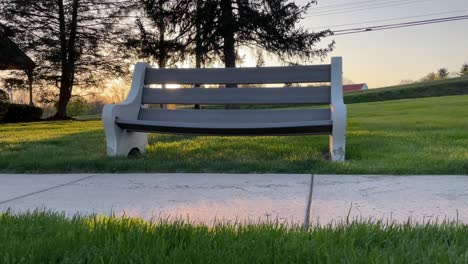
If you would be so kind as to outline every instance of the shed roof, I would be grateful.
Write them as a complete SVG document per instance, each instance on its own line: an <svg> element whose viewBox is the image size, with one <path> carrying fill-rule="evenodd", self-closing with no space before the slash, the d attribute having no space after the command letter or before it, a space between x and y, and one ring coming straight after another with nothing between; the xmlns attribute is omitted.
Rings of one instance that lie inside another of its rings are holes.
<svg viewBox="0 0 468 264"><path fill-rule="evenodd" d="M358 91L363 89L363 88L366 84L364 83L360 83L362 84L353 84L343 85L343 88L344 92Z"/></svg>
<svg viewBox="0 0 468 264"><path fill-rule="evenodd" d="M6 28L0 24L0 70L30 70L35 67L35 63L19 48L17 44L12 41L9 37Z"/></svg>

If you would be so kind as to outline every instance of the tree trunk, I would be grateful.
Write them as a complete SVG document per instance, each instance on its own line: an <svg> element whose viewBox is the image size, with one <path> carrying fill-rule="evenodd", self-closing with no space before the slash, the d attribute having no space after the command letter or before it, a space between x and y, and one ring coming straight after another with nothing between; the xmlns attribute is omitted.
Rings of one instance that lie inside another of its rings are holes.
<svg viewBox="0 0 468 264"><path fill-rule="evenodd" d="M66 29L65 12L63 4L63 0L58 0L59 14L60 41L61 49L61 66L60 93L57 109L57 113L55 114L54 119L70 119L67 115L67 105L71 98L74 81L75 63L76 58L75 49L76 38L77 22L79 0L73 0L72 9L72 17L69 25L70 33L68 42L66 38Z"/></svg>
<svg viewBox="0 0 468 264"><path fill-rule="evenodd" d="M61 76L59 89L60 91L59 95L59 99L57 107L57 112L53 118L60 119L64 119L66 116L66 107L67 103L65 94L67 88L65 84L66 80L65 75L66 71L67 59L67 46L66 35L65 16L64 12L63 0L57 1L59 12L59 25L60 33L59 33L61 52L60 50L61 60Z"/></svg>
<svg viewBox="0 0 468 264"><path fill-rule="evenodd" d="M236 67L236 62L235 41L235 24L233 12L232 1L230 0L221 0L222 23L223 27L223 51L225 67Z"/></svg>
<svg viewBox="0 0 468 264"><path fill-rule="evenodd" d="M33 106L34 105L33 100L32 86L33 80L33 69L28 69L27 72L28 83L29 89L29 105Z"/></svg>
<svg viewBox="0 0 468 264"><path fill-rule="evenodd" d="M69 86L65 84L63 86L61 83L60 94L59 99L57 107L57 112L54 117L56 119L66 119L70 118L67 115L67 106L69 101L71 97L70 93L65 91L66 90L70 89L65 87Z"/></svg>
<svg viewBox="0 0 468 264"><path fill-rule="evenodd" d="M201 0L196 0L196 25L195 43L196 47L195 48L195 67L197 68L201 68L202 64L202 50L201 29L201 19L200 14L201 4ZM195 109L201 109L201 105L195 103L194 108ZM193 86L197 88L200 87L200 84L196 84Z"/></svg>
<svg viewBox="0 0 468 264"><path fill-rule="evenodd" d="M222 23L223 31L223 47L224 63L226 68L231 67L236 67L236 61L235 38L235 23L232 4L232 0L221 0ZM239 105L225 105L225 109L239 109ZM237 88L237 84L226 84L226 88Z"/></svg>
<svg viewBox="0 0 468 264"><path fill-rule="evenodd" d="M165 24L163 17L161 16L157 24L157 25L159 32L159 51L158 64L159 68L166 68L167 60L166 46L165 39L165 30L166 28L164 22ZM162 14L164 8L162 0L159 0L158 4L159 10ZM165 109L167 108L167 104L160 104L160 108ZM166 89L166 84L162 84L161 87L162 89Z"/></svg>

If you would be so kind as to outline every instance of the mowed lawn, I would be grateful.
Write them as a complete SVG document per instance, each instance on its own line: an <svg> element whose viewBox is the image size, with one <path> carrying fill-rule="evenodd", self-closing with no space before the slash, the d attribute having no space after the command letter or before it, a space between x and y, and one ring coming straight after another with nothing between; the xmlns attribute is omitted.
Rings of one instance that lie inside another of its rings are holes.
<svg viewBox="0 0 468 264"><path fill-rule="evenodd" d="M274 172L279 173L396 174L468 174L468 95L450 96L354 104L348 104L347 163L332 163L328 161L328 136L262 137L218 137L170 135L152 134L146 155L133 158L108 158L105 154L105 137L100 121L75 121L4 124L0 125L0 172L52 173L59 172L193 172L258 173Z"/></svg>
<svg viewBox="0 0 468 264"><path fill-rule="evenodd" d="M51 213L35 213L16 215L7 212L0 215L0 258L2 263L468 263L468 226L454 223L438 225L389 225L377 222L348 224L313 228L305 230L300 227L288 227L276 224L243 225L235 224L221 224L211 227L180 222L145 222L140 219L96 217L97 216L65 218L63 215Z"/></svg>

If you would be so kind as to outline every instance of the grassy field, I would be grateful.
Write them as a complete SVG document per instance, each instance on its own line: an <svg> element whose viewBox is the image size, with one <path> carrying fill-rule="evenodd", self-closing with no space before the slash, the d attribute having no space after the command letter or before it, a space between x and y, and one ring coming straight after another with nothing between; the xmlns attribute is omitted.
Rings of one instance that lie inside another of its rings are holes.
<svg viewBox="0 0 468 264"><path fill-rule="evenodd" d="M105 138L100 121L73 121L6 124L0 125L0 172L29 173L82 172L187 172L264 173L268 172L285 173L412 174L468 174L468 95L464 95L356 104L348 105L347 163L332 163L327 160L328 144L328 136L268 137L216 137L167 135L155 134L151 135L146 155L135 158L108 158L105 154Z"/></svg>
<svg viewBox="0 0 468 264"><path fill-rule="evenodd" d="M7 212L0 215L0 259L2 263L468 263L468 226L453 224L412 226L408 225L385 225L381 223L354 223L339 225L335 227L318 227L307 230L297 227L287 227L277 224L243 225L231 225L221 224L211 227L187 224L182 222L146 222L140 219L96 217L98 216L66 218L62 215L51 213L35 213L16 215Z"/></svg>
<svg viewBox="0 0 468 264"><path fill-rule="evenodd" d="M371 89L366 91L353 92L345 94L344 99L347 104L367 102L386 101L390 100L432 97L452 95L459 95L468 94L468 77L461 77L457 78L453 78L445 80L441 80L428 82L422 82L396 86L375 89Z"/></svg>

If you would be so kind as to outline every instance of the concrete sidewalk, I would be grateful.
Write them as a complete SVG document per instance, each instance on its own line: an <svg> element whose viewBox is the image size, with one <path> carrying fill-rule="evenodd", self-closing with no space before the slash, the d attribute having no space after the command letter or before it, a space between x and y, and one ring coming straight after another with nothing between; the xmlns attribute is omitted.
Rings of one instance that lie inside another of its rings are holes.
<svg viewBox="0 0 468 264"><path fill-rule="evenodd" d="M21 212L38 208L64 212L68 215L93 213L141 216L147 219L154 217L181 218L210 224L214 221L265 221L277 219L281 222L301 224L310 222L323 224L345 220L349 212L350 219L358 217L388 220L402 222L411 217L415 222L422 222L449 219L468 223L468 176L370 176L346 175L269 174L184 174L46 174L42 175L26 174L0 174L0 210L4 211L10 208L15 212Z"/></svg>

